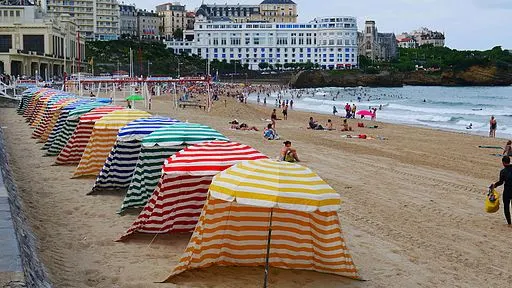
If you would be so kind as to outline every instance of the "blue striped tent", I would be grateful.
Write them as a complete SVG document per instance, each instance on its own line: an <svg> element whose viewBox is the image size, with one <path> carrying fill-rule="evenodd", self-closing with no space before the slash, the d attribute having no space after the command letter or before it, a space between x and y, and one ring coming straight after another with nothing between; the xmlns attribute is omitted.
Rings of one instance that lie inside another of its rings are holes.
<svg viewBox="0 0 512 288"><path fill-rule="evenodd" d="M129 187L137 162L141 148L141 142L143 138L160 128L178 123L180 121L169 118L157 117L145 118L135 120L119 130L118 136L116 142L111 151L99 175L96 180L93 190L125 190Z"/></svg>

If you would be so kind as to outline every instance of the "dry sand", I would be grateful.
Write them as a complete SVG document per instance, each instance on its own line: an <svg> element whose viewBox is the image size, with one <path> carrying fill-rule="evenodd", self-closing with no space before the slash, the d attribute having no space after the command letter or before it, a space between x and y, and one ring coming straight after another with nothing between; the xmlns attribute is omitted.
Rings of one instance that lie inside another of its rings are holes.
<svg viewBox="0 0 512 288"><path fill-rule="evenodd" d="M483 209L485 188L495 180L501 165L500 158L488 155L499 151L479 149L478 145L501 145L503 141L462 134L380 123L380 129L356 129L356 134L363 133L388 137L386 141L376 140L342 139L339 132L312 131L305 128L310 113L290 111L289 121L278 121L277 128L282 138L291 140L298 149L304 165L313 169L340 193L344 201L340 216L354 259L366 282L358 282L331 275L312 272L272 269L270 277L270 287L509 287L512 282L511 228L506 227L502 212L487 215ZM71 179L73 167L51 166L55 158L42 157L41 145L30 139L31 131L14 109L1 109L0 126L5 126L5 134L12 165L27 214L40 241L40 253L55 287L262 287L262 268L212 268L184 273L169 284L153 283L166 278L187 244L190 234L157 236L139 235L125 243L114 242L136 218L136 214L117 215L123 196L114 194L86 196L94 183L93 179ZM228 123L233 118L263 128L266 124L261 118L269 118L271 107L239 104L232 101L216 103L212 113L206 114L198 109L174 110L167 97L153 100L155 114L170 115L181 120L209 124L234 140L251 145L272 157L277 157L282 141L269 142L262 139L261 132L230 131ZM329 116L315 115L324 124ZM338 128L342 122L338 117L335 122Z"/></svg>

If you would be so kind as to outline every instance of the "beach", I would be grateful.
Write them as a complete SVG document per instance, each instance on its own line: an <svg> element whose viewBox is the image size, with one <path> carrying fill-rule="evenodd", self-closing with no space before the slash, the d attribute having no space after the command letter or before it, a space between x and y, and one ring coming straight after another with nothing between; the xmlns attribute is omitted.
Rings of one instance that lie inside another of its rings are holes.
<svg viewBox="0 0 512 288"><path fill-rule="evenodd" d="M379 125L378 129L356 128L357 120L350 120L350 125L355 128L353 135L366 134L375 139L344 139L341 131L314 131L305 128L310 115L324 125L331 118L338 130L342 121L339 117L289 110L288 121L277 121L277 128L282 140L290 140L298 151L302 163L316 172L341 195L343 201L339 215L349 248L364 281L356 281L332 275L313 272L270 269L269 287L509 287L512 282L512 256L509 245L512 229L506 226L502 211L488 215L484 210L485 193L489 184L496 181L501 167L500 158L492 155L502 150L478 149L478 145L504 145L506 141L466 134L377 122L366 124ZM263 268L216 267L183 273L167 284L154 283L163 280L168 276L187 245L191 234L169 235L137 235L125 242L115 242L137 217L137 211L123 216L116 214L124 195L113 193L102 193L88 197L95 179L71 179L75 166L52 166L56 158L42 157L41 144L30 138L32 131L14 109L0 109L0 125L4 130L11 164L26 213L39 240L40 255L55 287L261 287L263 282ZM272 158L277 158L283 141L264 141L261 130L267 123L273 105L263 106L238 103L232 98L215 102L211 114L199 109L174 109L170 97L154 97L152 103L154 115L170 116L179 120L207 124L235 141L250 145ZM234 119L260 128L260 132L231 130L229 122Z"/></svg>

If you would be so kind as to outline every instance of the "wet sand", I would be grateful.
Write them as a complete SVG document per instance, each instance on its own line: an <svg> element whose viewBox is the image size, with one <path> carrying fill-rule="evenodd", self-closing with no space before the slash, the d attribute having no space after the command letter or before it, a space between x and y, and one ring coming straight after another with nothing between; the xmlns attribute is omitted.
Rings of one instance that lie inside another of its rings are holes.
<svg viewBox="0 0 512 288"><path fill-rule="evenodd" d="M290 110L288 121L278 121L277 128L282 139L291 140L300 153L303 163L315 171L340 193L343 201L340 216L354 260L366 282L353 281L336 276L313 272L272 269L270 276L270 287L509 287L512 280L510 244L512 229L506 226L502 212L486 215L483 205L487 186L495 180L501 167L500 158L489 154L503 151L479 149L477 145L503 145L502 140L493 140L478 136L381 123L378 129L355 128L354 133L385 137L389 140L344 139L339 131L313 131L305 128L310 114L322 124L332 117ZM11 163L26 211L40 242L40 254L56 287L262 287L263 268L212 268L184 273L168 284L153 283L165 279L184 250L190 235L139 235L124 243L114 242L136 218L136 213L120 216L116 214L124 195L106 194L86 196L94 184L94 179L71 179L74 168L66 166L51 166L55 159L51 157L42 157L41 144L30 138L31 130L14 109L0 109L0 125L4 127ZM270 142L263 139L260 132L232 131L228 122L235 119L263 129L272 108L238 103L233 100L216 102L211 114L193 108L174 110L168 97L153 98L153 113L210 125L234 140L250 145L273 158L278 156L283 141ZM341 126L341 118L333 119L337 129ZM351 126L358 126L352 119Z"/></svg>

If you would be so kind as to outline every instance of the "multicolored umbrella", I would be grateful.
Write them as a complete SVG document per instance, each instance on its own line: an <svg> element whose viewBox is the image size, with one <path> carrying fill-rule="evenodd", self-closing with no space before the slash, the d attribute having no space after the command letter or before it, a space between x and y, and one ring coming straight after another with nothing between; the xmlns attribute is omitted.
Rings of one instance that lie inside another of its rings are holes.
<svg viewBox="0 0 512 288"><path fill-rule="evenodd" d="M145 100L143 99L145 98L140 95L135 94L133 95L132 95L126 98L126 100L131 101L140 101Z"/></svg>
<svg viewBox="0 0 512 288"><path fill-rule="evenodd" d="M268 160L240 162L215 176L210 186L209 197L203 209L198 223L183 256L170 277L191 269L208 267L213 265L228 266L265 266L265 287L267 280L269 267L310 270L335 274L357 279L359 275L344 240L337 210L340 204L340 196L316 174L306 167L291 163Z"/></svg>
<svg viewBox="0 0 512 288"><path fill-rule="evenodd" d="M161 170L165 160L181 150L187 146L208 141L213 141L217 140L224 141L230 140L219 132L205 125L185 123L181 123L159 129L144 138L142 142L142 146L136 166L135 171L124 201L123 209L131 208L144 207L156 187L161 176Z"/></svg>
<svg viewBox="0 0 512 288"><path fill-rule="evenodd" d="M133 121L120 129L117 138L116 142L102 168L93 188L93 191L98 190L109 190L126 189L129 187L141 148L141 142L144 137L163 127L179 123L179 121L174 119L162 117L153 117L151 118L144 118Z"/></svg>
<svg viewBox="0 0 512 288"><path fill-rule="evenodd" d="M166 160L162 170L162 175L156 188L147 204L136 220L123 237L124 238L134 233L150 233L193 232L207 197L208 188L214 176L224 170L241 161L267 159L268 157L251 147L240 143L232 142L215 141L197 144L188 147ZM121 210L130 204L130 199L126 199Z"/></svg>
<svg viewBox="0 0 512 288"><path fill-rule="evenodd" d="M103 117L95 123L91 136L83 154L79 164L74 173L73 177L90 176L98 176L116 140L119 129L136 119L151 117L151 114L140 110L131 110L125 109L123 110L115 111Z"/></svg>

